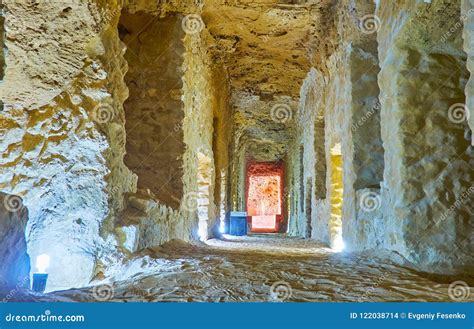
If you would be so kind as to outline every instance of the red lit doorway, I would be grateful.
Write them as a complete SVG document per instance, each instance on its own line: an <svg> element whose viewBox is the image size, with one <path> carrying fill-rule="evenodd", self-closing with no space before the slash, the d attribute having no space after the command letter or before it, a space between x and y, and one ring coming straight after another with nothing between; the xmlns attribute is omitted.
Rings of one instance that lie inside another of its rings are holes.
<svg viewBox="0 0 474 329"><path fill-rule="evenodd" d="M246 184L246 196L247 214L251 232L274 233L278 232L282 223L283 217L283 163L281 162L250 162L247 167Z"/></svg>

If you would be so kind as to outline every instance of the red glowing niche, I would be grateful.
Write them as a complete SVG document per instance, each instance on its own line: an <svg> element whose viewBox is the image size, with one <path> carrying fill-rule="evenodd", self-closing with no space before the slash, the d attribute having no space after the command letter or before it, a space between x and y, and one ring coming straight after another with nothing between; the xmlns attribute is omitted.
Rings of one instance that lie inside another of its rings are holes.
<svg viewBox="0 0 474 329"><path fill-rule="evenodd" d="M271 233L278 232L283 218L283 165L281 161L279 162L250 162L247 167L246 186L246 200L248 221L252 232L260 232Z"/></svg>

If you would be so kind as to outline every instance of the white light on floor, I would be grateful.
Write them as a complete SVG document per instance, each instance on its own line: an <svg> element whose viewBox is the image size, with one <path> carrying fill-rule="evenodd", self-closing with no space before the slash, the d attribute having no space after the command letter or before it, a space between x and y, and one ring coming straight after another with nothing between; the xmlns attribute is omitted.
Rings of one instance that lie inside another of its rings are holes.
<svg viewBox="0 0 474 329"><path fill-rule="evenodd" d="M332 246L333 251L337 252L341 252L343 251L345 247L345 243L344 242L341 235L338 235L335 239L333 243L333 248Z"/></svg>
<svg viewBox="0 0 474 329"><path fill-rule="evenodd" d="M204 241L208 240L207 223L208 222L199 222L198 227L198 233L199 239L200 241Z"/></svg>
<svg viewBox="0 0 474 329"><path fill-rule="evenodd" d="M221 233L225 233L225 222L223 221L220 222L219 231Z"/></svg>
<svg viewBox="0 0 474 329"><path fill-rule="evenodd" d="M42 255L37 256L36 263L36 265L38 273L46 273L46 269L49 267L50 263L50 258L49 256L45 254L40 254Z"/></svg>

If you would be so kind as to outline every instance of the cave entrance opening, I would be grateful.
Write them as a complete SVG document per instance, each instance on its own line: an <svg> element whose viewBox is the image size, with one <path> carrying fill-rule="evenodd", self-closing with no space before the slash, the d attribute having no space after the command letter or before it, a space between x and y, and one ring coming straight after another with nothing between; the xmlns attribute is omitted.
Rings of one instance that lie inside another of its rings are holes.
<svg viewBox="0 0 474 329"><path fill-rule="evenodd" d="M331 247L335 250L341 250L344 248L344 244L342 236L342 217L343 195L343 161L341 149L341 144L335 144L330 151L330 177L331 181L330 188L330 212L331 210L329 226Z"/></svg>
<svg viewBox="0 0 474 329"><path fill-rule="evenodd" d="M251 232L268 233L276 233L282 230L283 215L283 164L281 160L276 162L250 162L247 168L246 193L247 217Z"/></svg>

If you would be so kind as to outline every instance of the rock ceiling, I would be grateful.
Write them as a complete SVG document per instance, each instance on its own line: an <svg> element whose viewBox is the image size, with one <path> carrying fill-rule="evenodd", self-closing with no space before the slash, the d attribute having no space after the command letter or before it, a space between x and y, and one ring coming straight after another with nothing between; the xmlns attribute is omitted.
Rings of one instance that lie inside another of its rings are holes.
<svg viewBox="0 0 474 329"><path fill-rule="evenodd" d="M222 56L227 67L233 88L240 90L254 90L258 93L297 95L302 80L309 68L309 63L307 55L307 48L310 32L310 17L307 9L290 10L270 7L266 9L247 7L226 7L206 10L202 15L210 32L216 39L218 55Z"/></svg>
<svg viewBox="0 0 474 329"><path fill-rule="evenodd" d="M335 1L325 0L230 0L188 1L167 0L169 1L148 2L140 0L128 0L127 10L132 12L143 10L160 15L165 15L171 12L179 12L185 15L196 13L200 14L208 30L215 40L215 44L210 47L216 61L223 61L228 70L233 90L251 92L255 94L291 96L297 98L303 80L312 65L328 52L330 47L324 40L332 33ZM312 53L317 48L317 54Z"/></svg>
<svg viewBox="0 0 474 329"><path fill-rule="evenodd" d="M266 95L280 95L298 97L300 86L311 66L312 54L311 50L319 40L315 37L317 33L317 23L314 18L327 7L327 1L308 2L309 1L290 4L279 1L260 0L258 1L243 1L233 5L209 6L204 7L202 14L203 19L209 31L216 40L215 52L216 56L222 58L227 68L234 90L241 90Z"/></svg>
<svg viewBox="0 0 474 329"><path fill-rule="evenodd" d="M271 107L281 102L295 111L301 85L311 67L320 65L331 51L332 43L327 41L334 40L334 14L337 1L325 0L257 0L231 1L227 0L189 1L166 0L152 3L140 0L129 0L126 9L131 12L146 11L159 16L165 16L170 13L199 14L209 34L209 49L215 63L223 63L227 70L233 97L232 103L235 116L235 133L240 142L250 146L246 148L254 157L264 159L274 159L283 157L291 133L292 122L275 122L270 115Z"/></svg>
<svg viewBox="0 0 474 329"><path fill-rule="evenodd" d="M215 6L203 6L202 17L208 30L215 40L215 45L211 49L216 61L223 61L227 68L234 95L233 100L236 134L244 137L239 141L244 144L248 156L261 161L281 159L286 152L286 148L291 135L291 119L284 123L276 121L270 115L272 106L279 103L287 104L294 115L297 110L297 101L302 82L317 59L311 49L318 49L325 34L317 18L330 9L329 1L285 1L258 0ZM292 115L287 113L287 120Z"/></svg>

